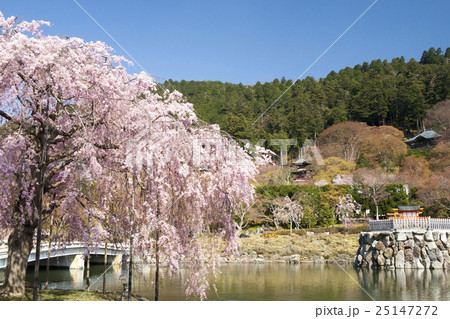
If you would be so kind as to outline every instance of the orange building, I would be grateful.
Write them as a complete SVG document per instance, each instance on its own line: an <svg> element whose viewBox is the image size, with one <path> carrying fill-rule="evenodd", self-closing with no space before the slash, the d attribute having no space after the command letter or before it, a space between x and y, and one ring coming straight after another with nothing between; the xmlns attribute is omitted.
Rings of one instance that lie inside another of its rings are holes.
<svg viewBox="0 0 450 319"><path fill-rule="evenodd" d="M386 213L389 217L389 219L409 219L421 217L419 216L422 212L423 208L422 208L418 205L412 205L410 206L398 206L398 208L392 208L393 212L391 213Z"/></svg>

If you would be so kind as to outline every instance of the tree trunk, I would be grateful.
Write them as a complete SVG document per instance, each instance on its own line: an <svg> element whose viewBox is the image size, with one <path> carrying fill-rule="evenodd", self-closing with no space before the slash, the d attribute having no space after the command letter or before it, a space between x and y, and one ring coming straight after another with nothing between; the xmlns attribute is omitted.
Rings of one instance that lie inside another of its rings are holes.
<svg viewBox="0 0 450 319"><path fill-rule="evenodd" d="M107 251L108 244L109 243L105 242L104 259L104 264L103 281L103 288L102 292L105 293L106 293L106 279L107 261L107 256L108 258Z"/></svg>
<svg viewBox="0 0 450 319"><path fill-rule="evenodd" d="M50 229L48 246L48 250L46 268L46 276L45 289L49 288L48 287L49 276L49 272L51 253L52 236L53 228L53 216L52 214L50 221Z"/></svg>
<svg viewBox="0 0 450 319"><path fill-rule="evenodd" d="M88 252L87 259L86 276L86 291L88 291L90 287L90 252Z"/></svg>
<svg viewBox="0 0 450 319"><path fill-rule="evenodd" d="M7 264L4 275L4 283L1 292L1 294L9 296L23 296L25 293L25 279L28 260L33 244L33 237L35 228L31 225L27 224L25 225L19 225L14 228L8 239L8 255Z"/></svg>
<svg viewBox="0 0 450 319"><path fill-rule="evenodd" d="M129 268L128 285L128 289L127 300L129 301L131 300L132 286L132 278L133 260L133 235L131 235L130 238L129 258Z"/></svg>
<svg viewBox="0 0 450 319"><path fill-rule="evenodd" d="M128 287L128 291L127 300L129 301L131 300L132 286L132 278L133 256L133 242L135 215L134 217L135 203L135 176L133 173L132 182L132 202L131 221L132 221L130 238L129 259L129 266Z"/></svg>
<svg viewBox="0 0 450 319"><path fill-rule="evenodd" d="M290 236L292 236L292 218L290 221Z"/></svg>
<svg viewBox="0 0 450 319"><path fill-rule="evenodd" d="M158 245L159 237L159 233L157 229L156 233L156 237L155 254L155 262L156 266L155 273L155 301L158 301L159 299L159 243Z"/></svg>
<svg viewBox="0 0 450 319"><path fill-rule="evenodd" d="M156 195L157 204L156 217L157 221L157 225L155 237L155 261L156 265L155 272L155 301L159 301L159 217L160 213L159 198L159 191L157 191Z"/></svg>

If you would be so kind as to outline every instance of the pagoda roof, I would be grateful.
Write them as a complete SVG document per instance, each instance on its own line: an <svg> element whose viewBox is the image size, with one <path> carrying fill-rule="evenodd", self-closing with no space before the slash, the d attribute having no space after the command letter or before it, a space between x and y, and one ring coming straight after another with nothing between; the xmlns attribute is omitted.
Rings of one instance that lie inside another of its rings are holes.
<svg viewBox="0 0 450 319"><path fill-rule="evenodd" d="M312 163L307 162L305 159L301 158L298 159L292 164L297 165L302 165L307 164L305 165L309 165Z"/></svg>

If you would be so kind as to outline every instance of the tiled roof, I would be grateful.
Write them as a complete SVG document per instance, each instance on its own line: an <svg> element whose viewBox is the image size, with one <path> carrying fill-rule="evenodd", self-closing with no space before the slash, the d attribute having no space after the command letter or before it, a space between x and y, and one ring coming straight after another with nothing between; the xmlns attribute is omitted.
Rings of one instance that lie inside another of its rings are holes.
<svg viewBox="0 0 450 319"><path fill-rule="evenodd" d="M441 135L432 130L428 130L414 137L404 141L406 143L415 141L419 136L420 136L426 139L429 139L441 137Z"/></svg>
<svg viewBox="0 0 450 319"><path fill-rule="evenodd" d="M398 210L401 211L416 211L420 210L420 206L418 205L412 205L408 206L398 206Z"/></svg>
<svg viewBox="0 0 450 319"><path fill-rule="evenodd" d="M298 158L300 159L296 159L298 160L292 164L297 165L301 165L305 163L307 164L311 164L304 159L302 158Z"/></svg>

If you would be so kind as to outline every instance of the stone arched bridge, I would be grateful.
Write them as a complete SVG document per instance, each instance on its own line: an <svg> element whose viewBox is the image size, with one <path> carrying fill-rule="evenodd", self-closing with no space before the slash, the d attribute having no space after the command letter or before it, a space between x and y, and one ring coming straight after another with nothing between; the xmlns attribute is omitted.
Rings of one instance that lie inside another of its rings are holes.
<svg viewBox="0 0 450 319"><path fill-rule="evenodd" d="M70 245L65 246L64 249L55 247L52 247L50 254L50 267L75 268L84 268L85 262L84 255L87 249L87 245L79 242L75 242ZM128 254L128 250L127 247L122 247L109 244L107 248L108 263L117 262L121 259L124 254ZM103 264L104 262L105 247L103 243L97 248L95 252L91 253L91 258L90 260L92 264L100 263ZM0 269L5 269L7 262L8 250L8 246L4 244L0 244ZM43 243L41 246L40 257L40 265L45 266L47 262L42 262L48 259L48 244ZM29 264L35 262L36 256L35 249L33 249L30 254L28 261Z"/></svg>

